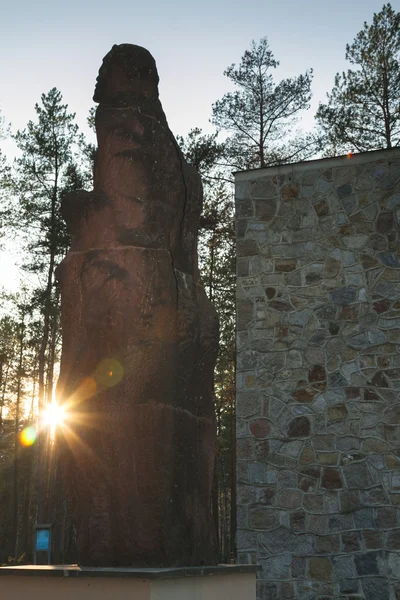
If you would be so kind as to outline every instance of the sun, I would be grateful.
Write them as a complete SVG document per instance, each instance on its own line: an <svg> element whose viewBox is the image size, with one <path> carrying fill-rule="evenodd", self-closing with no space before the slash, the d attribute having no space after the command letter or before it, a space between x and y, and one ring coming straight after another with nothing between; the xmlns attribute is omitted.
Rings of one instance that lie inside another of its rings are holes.
<svg viewBox="0 0 400 600"><path fill-rule="evenodd" d="M54 430L64 424L65 416L65 408L61 405L54 401L46 406L43 412L43 425L50 427L50 429Z"/></svg>

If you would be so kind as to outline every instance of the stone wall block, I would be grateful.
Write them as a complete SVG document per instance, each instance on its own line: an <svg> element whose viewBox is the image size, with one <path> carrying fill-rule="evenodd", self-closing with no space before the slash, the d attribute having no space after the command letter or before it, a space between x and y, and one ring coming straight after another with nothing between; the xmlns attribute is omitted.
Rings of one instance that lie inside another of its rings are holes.
<svg viewBox="0 0 400 600"><path fill-rule="evenodd" d="M245 199L241 200L236 201L236 218L239 219L245 218L246 219L250 218L254 216L254 207L253 202L249 199Z"/></svg>
<svg viewBox="0 0 400 600"><path fill-rule="evenodd" d="M257 199L265 199L265 200L279 196L277 187L269 177L264 178L260 178L250 183L251 191L251 197Z"/></svg>
<svg viewBox="0 0 400 600"><path fill-rule="evenodd" d="M237 182L235 186L235 196L237 201L245 200L250 198L251 194L251 183L248 181L244 181L240 182Z"/></svg>

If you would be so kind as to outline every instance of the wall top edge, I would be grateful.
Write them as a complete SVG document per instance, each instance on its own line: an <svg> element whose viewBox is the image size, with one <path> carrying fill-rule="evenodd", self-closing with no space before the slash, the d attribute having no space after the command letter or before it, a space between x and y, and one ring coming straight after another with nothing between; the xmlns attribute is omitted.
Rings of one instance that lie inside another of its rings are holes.
<svg viewBox="0 0 400 600"><path fill-rule="evenodd" d="M253 180L264 177L267 177L294 172L300 172L308 170L312 168L319 169L335 167L341 167L354 164L360 164L380 160L400 159L400 146L399 148L371 151L354 154L350 156L346 155L334 157L317 159L294 163L285 164L277 166L261 168L244 171L238 171L233 173L235 177L235 182Z"/></svg>
<svg viewBox="0 0 400 600"><path fill-rule="evenodd" d="M23 576L76 577L98 577L154 579L163 579L213 575L227 575L249 573L255 573L261 568L257 565L249 564L218 564L220 565L162 568L136 568L130 567L126 568L106 567L89 567L74 565L28 565L4 567L0 567L0 576Z"/></svg>

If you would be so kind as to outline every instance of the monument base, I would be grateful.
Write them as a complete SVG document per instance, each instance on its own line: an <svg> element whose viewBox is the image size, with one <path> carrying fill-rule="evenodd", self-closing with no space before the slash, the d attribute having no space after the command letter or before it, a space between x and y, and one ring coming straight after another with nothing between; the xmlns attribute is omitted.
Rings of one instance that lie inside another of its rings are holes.
<svg viewBox="0 0 400 600"><path fill-rule="evenodd" d="M158 569L112 568L96 568L72 566L34 566L4 567L0 568L0 597L9 600L20 600L25 597L31 600L70 600L74 598L81 600L154 600L256 600L256 575L257 567L253 565L224 565L201 567Z"/></svg>

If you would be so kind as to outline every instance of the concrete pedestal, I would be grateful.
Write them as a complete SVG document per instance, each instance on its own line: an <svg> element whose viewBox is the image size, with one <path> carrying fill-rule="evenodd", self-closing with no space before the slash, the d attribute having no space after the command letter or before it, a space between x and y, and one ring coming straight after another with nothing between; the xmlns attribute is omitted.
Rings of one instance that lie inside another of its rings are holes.
<svg viewBox="0 0 400 600"><path fill-rule="evenodd" d="M89 568L72 566L36 566L4 567L0 568L0 599L17 600L24 598L31 600L245 600L256 600L256 565L221 565L209 567L200 567L165 569L103 568Z"/></svg>

